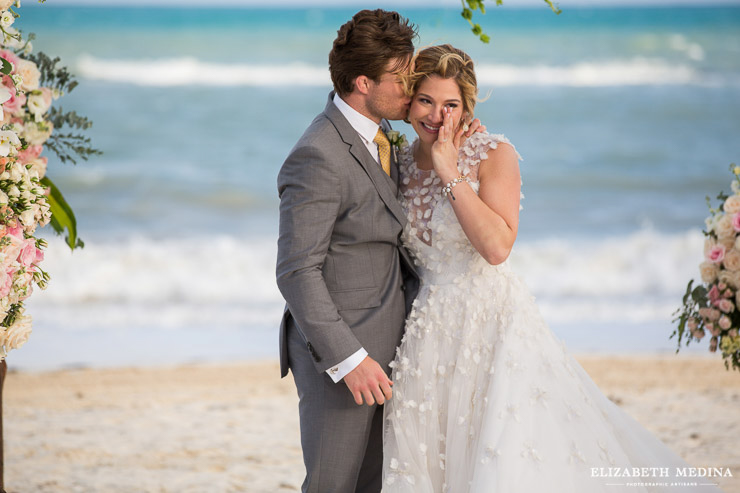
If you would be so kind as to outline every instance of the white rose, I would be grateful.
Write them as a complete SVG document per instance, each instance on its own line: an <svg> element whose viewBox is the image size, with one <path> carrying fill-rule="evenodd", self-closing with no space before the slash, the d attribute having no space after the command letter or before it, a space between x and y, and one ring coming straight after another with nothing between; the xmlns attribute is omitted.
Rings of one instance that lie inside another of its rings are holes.
<svg viewBox="0 0 740 493"><path fill-rule="evenodd" d="M712 283L716 280L719 272L719 265L706 261L701 263L699 267L700 269L702 281L707 284Z"/></svg>
<svg viewBox="0 0 740 493"><path fill-rule="evenodd" d="M710 216L705 219L705 223L707 230L707 232L713 232L719 219L720 219L720 215L718 214L716 215Z"/></svg>
<svg viewBox="0 0 740 493"><path fill-rule="evenodd" d="M704 246L704 255L706 256L710 250L714 247L716 243L712 237L708 237L705 239Z"/></svg>
<svg viewBox="0 0 740 493"><path fill-rule="evenodd" d="M6 329L5 338L5 346L6 350L11 350L20 348L27 341L31 331L31 316L21 316L17 318L12 326Z"/></svg>
<svg viewBox="0 0 740 493"><path fill-rule="evenodd" d="M16 73L22 77L21 89L28 92L33 91L39 88L40 72L38 68L34 62L22 59L20 59L16 67Z"/></svg>
<svg viewBox="0 0 740 493"><path fill-rule="evenodd" d="M733 227L732 218L729 214L724 214L716 223L714 231L720 239L723 239L732 237L734 241L735 234L734 225Z"/></svg>
<svg viewBox="0 0 740 493"><path fill-rule="evenodd" d="M4 192L0 190L0 206L3 206L8 204L8 197Z"/></svg>
<svg viewBox="0 0 740 493"><path fill-rule="evenodd" d="M33 208L29 208L21 213L19 216L21 223L27 228L35 225L36 221L35 220L35 214Z"/></svg>
<svg viewBox="0 0 740 493"><path fill-rule="evenodd" d="M725 268L731 271L736 271L740 270L740 252L734 248L726 252L723 262Z"/></svg>
<svg viewBox="0 0 740 493"><path fill-rule="evenodd" d="M19 39L20 37L18 32L14 27L5 28L5 32L3 34L3 40L2 44L6 47L14 50L18 50L23 46L23 42Z"/></svg>
<svg viewBox="0 0 740 493"><path fill-rule="evenodd" d="M46 98L40 91L35 91L27 97L27 105L29 110L36 118L37 123L41 119L42 115L48 111L50 107L50 98Z"/></svg>
<svg viewBox="0 0 740 493"><path fill-rule="evenodd" d="M734 214L740 211L740 195L732 195L726 199L724 205L724 209L725 213L730 214Z"/></svg>
<svg viewBox="0 0 740 493"><path fill-rule="evenodd" d="M9 27L14 23L15 19L14 15L10 12L6 10L6 11L1 14L0 15L0 24L3 28L7 28Z"/></svg>
<svg viewBox="0 0 740 493"><path fill-rule="evenodd" d="M47 165L48 161L46 158L37 158L27 162L31 167L29 170L29 174L33 173L37 177L40 179L44 177L47 169Z"/></svg>
<svg viewBox="0 0 740 493"><path fill-rule="evenodd" d="M43 145L50 136L53 130L53 125L49 122L40 122L38 123L30 122L25 125L23 136L26 141L31 145Z"/></svg>
<svg viewBox="0 0 740 493"><path fill-rule="evenodd" d="M724 246L726 251L733 249L735 245L736 238L733 236L729 236L722 238L721 238L718 243Z"/></svg>
<svg viewBox="0 0 740 493"><path fill-rule="evenodd" d="M0 0L0 10L4 11L8 9L14 4L16 0Z"/></svg>
<svg viewBox="0 0 740 493"><path fill-rule="evenodd" d="M10 179L15 182L21 181L26 173L26 168L17 161L11 166L10 173Z"/></svg>
<svg viewBox="0 0 740 493"><path fill-rule="evenodd" d="M0 131L0 156L7 156L16 152L21 143L18 137L14 132L6 130L4 131Z"/></svg>
<svg viewBox="0 0 740 493"><path fill-rule="evenodd" d="M20 191L16 185L12 185L11 188L10 186L7 193L9 197L16 199L20 196Z"/></svg>
<svg viewBox="0 0 740 493"><path fill-rule="evenodd" d="M739 274L740 276L740 271L736 272L733 272L729 270L720 270L718 277L719 282L724 283L733 288L737 290L738 286L736 283L740 279Z"/></svg>

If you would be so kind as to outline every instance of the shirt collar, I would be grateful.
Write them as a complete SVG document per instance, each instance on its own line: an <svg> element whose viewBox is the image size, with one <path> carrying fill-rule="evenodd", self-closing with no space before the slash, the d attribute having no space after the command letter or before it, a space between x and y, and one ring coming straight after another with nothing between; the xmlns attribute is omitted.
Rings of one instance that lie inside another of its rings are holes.
<svg viewBox="0 0 740 493"><path fill-rule="evenodd" d="M335 93L332 101L342 114L363 139L367 143L373 142L380 127L378 124L360 113L350 106Z"/></svg>

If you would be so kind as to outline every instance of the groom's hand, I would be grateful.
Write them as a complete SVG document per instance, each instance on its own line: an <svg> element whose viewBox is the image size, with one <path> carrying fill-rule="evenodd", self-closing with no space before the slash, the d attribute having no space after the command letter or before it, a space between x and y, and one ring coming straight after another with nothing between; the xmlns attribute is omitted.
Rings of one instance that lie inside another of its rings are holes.
<svg viewBox="0 0 740 493"><path fill-rule="evenodd" d="M353 395L355 402L359 405L363 405L363 397L365 403L369 406L376 404L382 404L387 400L391 399L392 395L391 385L393 384L379 364L371 358L368 355L358 366L344 377L344 381Z"/></svg>

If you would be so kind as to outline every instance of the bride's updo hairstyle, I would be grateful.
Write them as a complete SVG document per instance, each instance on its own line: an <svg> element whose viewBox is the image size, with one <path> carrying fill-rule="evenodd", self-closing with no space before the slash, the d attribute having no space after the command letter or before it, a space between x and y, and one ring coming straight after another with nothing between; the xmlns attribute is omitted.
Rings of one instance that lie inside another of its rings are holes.
<svg viewBox="0 0 740 493"><path fill-rule="evenodd" d="M448 44L429 47L423 49L416 54L412 62L413 71L408 75L404 77L405 88L408 96L413 97L418 91L419 87L423 81L432 76L438 76L445 79L454 79L459 87L462 98L463 110L468 113L466 121L472 120L474 107L478 100L477 96L478 92L473 60L464 52Z"/></svg>

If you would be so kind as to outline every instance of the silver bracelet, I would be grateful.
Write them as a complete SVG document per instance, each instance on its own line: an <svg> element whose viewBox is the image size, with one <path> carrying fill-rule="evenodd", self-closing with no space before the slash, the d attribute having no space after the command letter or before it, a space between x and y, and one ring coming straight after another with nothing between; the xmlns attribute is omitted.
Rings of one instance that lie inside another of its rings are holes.
<svg viewBox="0 0 740 493"><path fill-rule="evenodd" d="M453 200L456 200L454 195L451 190L459 183L464 182L469 182L468 178L461 175L459 177L449 182L442 187L442 193L445 198L449 194Z"/></svg>

